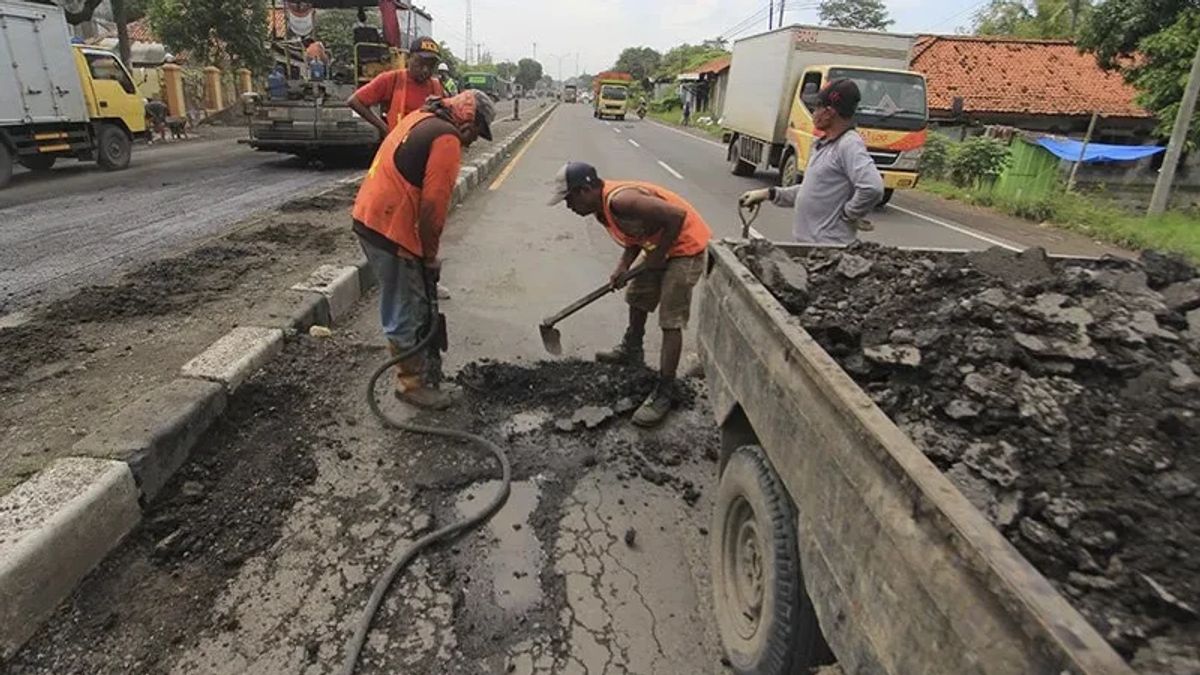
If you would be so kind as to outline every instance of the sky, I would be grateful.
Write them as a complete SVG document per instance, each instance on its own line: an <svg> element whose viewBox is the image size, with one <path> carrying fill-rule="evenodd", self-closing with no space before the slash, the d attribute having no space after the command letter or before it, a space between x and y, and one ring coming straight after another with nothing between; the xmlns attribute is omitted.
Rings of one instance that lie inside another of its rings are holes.
<svg viewBox="0 0 1200 675"><path fill-rule="evenodd" d="M743 37L767 30L767 0L471 0L473 12L473 41L492 54L495 62L533 56L536 41L536 55L548 74L556 78L576 75L576 53L579 70L593 74L611 66L622 49L629 46L647 46L663 51L683 42L698 43L718 35ZM925 0L884 0L895 23L890 29L896 32L923 32L950 33L970 25L972 15L988 0L943 0L934 4ZM434 37L447 43L460 59L465 52L465 21L467 0L425 0L424 8L433 15ZM816 0L786 0L787 23L817 23Z"/></svg>

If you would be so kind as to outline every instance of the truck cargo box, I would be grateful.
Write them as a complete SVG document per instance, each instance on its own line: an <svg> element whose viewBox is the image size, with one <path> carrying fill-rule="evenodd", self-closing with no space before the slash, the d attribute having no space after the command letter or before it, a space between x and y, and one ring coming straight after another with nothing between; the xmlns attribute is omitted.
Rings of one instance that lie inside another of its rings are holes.
<svg viewBox="0 0 1200 675"><path fill-rule="evenodd" d="M81 82L74 61L74 54L70 46L71 37L63 10L59 7L9 0L0 0L0 75L0 126L47 123L86 122L88 118Z"/></svg>

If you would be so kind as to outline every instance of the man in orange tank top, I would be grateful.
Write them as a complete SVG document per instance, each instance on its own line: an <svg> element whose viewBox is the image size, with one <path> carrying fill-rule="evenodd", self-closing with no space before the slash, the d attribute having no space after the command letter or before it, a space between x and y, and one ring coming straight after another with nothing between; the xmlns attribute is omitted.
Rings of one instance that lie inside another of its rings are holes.
<svg viewBox="0 0 1200 675"><path fill-rule="evenodd" d="M460 167L462 151L479 136L491 141L490 125L495 113L493 101L483 92L468 91L451 98L437 100L405 117L385 138L359 190L353 209L353 228L379 282L381 322L393 356L411 349L438 327L432 321L436 308L436 288L441 266L439 256L440 241ZM394 393L404 401L422 408L442 409L450 406L451 398L440 389L441 367L438 339L428 349L398 362Z"/></svg>
<svg viewBox="0 0 1200 675"><path fill-rule="evenodd" d="M622 342L614 350L597 354L598 362L642 364L644 360L643 341L648 314L658 310L663 337L659 384L633 415L633 422L641 426L655 426L665 419L674 402L676 373L682 350L682 332L688 322L693 289L703 274L711 230L695 208L676 194L657 185L635 181L605 181L600 179L595 168L583 162L570 162L558 172L552 205L565 200L569 208L580 216L594 216L624 251L609 280L617 289L625 284L624 276L639 257L644 255L642 265L650 270L629 281L626 299L629 306L629 324Z"/></svg>

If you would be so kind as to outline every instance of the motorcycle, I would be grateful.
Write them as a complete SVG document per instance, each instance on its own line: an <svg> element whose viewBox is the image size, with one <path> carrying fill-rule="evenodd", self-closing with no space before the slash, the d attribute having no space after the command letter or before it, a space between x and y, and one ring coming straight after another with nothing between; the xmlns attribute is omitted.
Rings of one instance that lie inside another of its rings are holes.
<svg viewBox="0 0 1200 675"><path fill-rule="evenodd" d="M645 116L646 116L647 112L646 106L640 105L637 109L637 114L640 120L644 120Z"/></svg>

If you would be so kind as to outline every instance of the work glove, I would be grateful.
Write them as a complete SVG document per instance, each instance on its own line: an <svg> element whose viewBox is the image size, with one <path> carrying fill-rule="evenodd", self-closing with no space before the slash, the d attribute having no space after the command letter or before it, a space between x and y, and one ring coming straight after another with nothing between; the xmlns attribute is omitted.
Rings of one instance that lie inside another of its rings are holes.
<svg viewBox="0 0 1200 675"><path fill-rule="evenodd" d="M738 202L739 206L747 208L754 206L766 201L770 199L770 190L766 188L762 189L752 190L746 192L741 195Z"/></svg>

